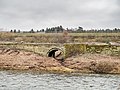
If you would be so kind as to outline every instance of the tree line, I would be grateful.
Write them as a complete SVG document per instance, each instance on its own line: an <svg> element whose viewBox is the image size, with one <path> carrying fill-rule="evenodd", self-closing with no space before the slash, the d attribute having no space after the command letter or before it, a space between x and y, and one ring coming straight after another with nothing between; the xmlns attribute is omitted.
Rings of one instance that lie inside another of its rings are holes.
<svg viewBox="0 0 120 90"><path fill-rule="evenodd" d="M22 31L18 29L19 30L13 29L15 30L10 30L10 32L15 33L22 33L20 32L25 33L38 33L42 32L47 33L64 33L62 32L67 31L69 33L116 33L120 32L120 29L119 28L109 29L94 29L88 30L84 30L83 27L73 28L75 29L70 29L68 28L64 29L63 26L60 25L60 26L49 28L38 30L31 29L30 31Z"/></svg>

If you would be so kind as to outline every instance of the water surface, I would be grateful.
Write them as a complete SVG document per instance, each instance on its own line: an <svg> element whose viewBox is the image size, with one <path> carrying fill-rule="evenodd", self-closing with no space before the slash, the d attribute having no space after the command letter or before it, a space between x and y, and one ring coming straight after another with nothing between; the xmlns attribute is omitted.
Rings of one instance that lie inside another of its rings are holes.
<svg viewBox="0 0 120 90"><path fill-rule="evenodd" d="M23 72L5 71L0 71L0 90L120 90L120 75L108 75L92 74L88 74L70 75L52 74L34 73Z"/></svg>

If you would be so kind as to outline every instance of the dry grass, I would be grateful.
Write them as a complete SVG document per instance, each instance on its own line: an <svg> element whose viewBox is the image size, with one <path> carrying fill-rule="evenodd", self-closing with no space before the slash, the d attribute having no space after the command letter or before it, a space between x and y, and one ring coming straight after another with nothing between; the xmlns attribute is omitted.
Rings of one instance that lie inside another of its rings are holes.
<svg viewBox="0 0 120 90"><path fill-rule="evenodd" d="M63 33L14 33L0 32L0 41L7 42L5 41L14 42L19 42L23 41L21 42L36 43L60 43L62 44L68 42L72 43L75 42L103 42L107 43L110 42L120 42L120 33L69 33L66 35ZM38 46L34 47L29 45L28 46L24 45L16 46L8 45L7 47L11 47L12 46L13 48L16 47L22 49L26 49L32 51L39 52L43 54L44 52L46 53L48 49L47 49L44 47L41 48L41 46L37 47ZM65 46L67 55L65 56L73 56L77 54L79 54L84 50L81 50L80 46L74 45L69 47L67 46ZM109 54L112 54L110 55L116 54L116 52L114 54L113 52ZM119 54L117 53L119 55L120 53L120 52L119 50ZM53 46L52 44L51 46Z"/></svg>
<svg viewBox="0 0 120 90"><path fill-rule="evenodd" d="M0 32L0 41L11 41L15 42L14 41L18 42L21 41L34 43L38 42L36 43L40 42L38 43L58 43L73 42L91 42L95 41L100 42L109 42L109 41L113 42L111 41L116 42L120 42L120 33L68 33L67 37L64 36L64 33L14 33Z"/></svg>

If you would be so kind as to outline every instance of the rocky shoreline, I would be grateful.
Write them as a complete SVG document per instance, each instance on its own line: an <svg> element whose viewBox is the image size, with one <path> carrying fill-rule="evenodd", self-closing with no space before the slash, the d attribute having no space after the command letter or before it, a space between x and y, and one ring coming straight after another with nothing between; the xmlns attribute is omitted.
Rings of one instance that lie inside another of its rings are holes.
<svg viewBox="0 0 120 90"><path fill-rule="evenodd" d="M61 62L50 57L44 57L39 55L32 52L25 51L21 50L16 51L12 50L5 51L7 52L2 52L2 49L0 52L0 69L3 70L28 70L39 71L43 71L57 73L107 73L120 74L120 57L114 57L105 55L95 54L86 54L79 56L71 57L64 60L66 61L62 62Z"/></svg>

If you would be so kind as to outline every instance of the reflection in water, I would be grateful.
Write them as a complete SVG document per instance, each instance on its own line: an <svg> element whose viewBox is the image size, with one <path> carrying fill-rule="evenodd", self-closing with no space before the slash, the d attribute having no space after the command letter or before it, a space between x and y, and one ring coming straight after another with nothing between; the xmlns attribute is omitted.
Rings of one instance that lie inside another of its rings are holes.
<svg viewBox="0 0 120 90"><path fill-rule="evenodd" d="M120 90L120 75L105 75L93 74L89 74L71 75L66 75L52 74L48 74L32 73L22 72L22 73L7 71L0 71L0 90Z"/></svg>

